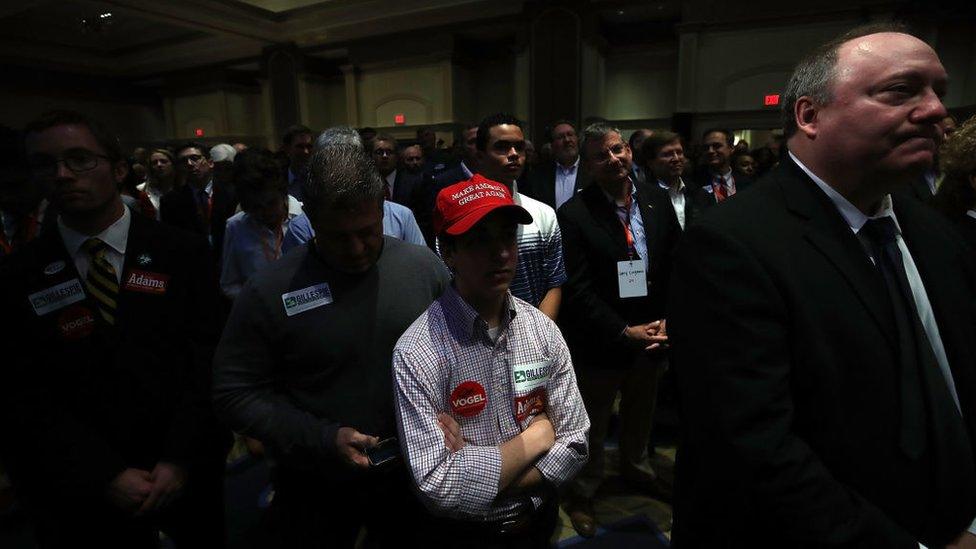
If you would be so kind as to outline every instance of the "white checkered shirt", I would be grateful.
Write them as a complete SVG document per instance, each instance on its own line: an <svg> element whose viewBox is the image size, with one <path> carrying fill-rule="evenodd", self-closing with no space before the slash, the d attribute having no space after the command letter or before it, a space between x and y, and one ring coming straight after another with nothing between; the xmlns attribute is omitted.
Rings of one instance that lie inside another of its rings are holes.
<svg viewBox="0 0 976 549"><path fill-rule="evenodd" d="M571 478L586 463L589 422L579 391L567 346L554 322L529 304L508 294L507 317L495 343L488 336L487 325L451 286L403 333L393 352L393 367L398 430L403 454L424 502L436 513L463 519L494 521L513 517L529 502L537 509L543 502L541 497L498 497L498 484L501 471L500 445L522 433L536 415L529 415L519 422L516 418L515 400L515 386L512 366L543 363L549 378L545 383L545 410L555 429L555 445L534 464L547 481L557 486ZM475 381L484 388L488 404L476 415L466 418L452 412L450 400L452 391L465 381ZM446 448L443 434L437 424L437 413L448 412L459 423L466 446L453 454Z"/></svg>

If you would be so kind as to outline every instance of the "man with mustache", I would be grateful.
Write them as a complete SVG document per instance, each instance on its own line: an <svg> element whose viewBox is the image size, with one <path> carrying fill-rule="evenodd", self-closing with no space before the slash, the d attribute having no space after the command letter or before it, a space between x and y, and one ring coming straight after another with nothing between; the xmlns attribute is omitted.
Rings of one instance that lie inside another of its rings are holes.
<svg viewBox="0 0 976 549"><path fill-rule="evenodd" d="M782 102L789 155L750 191L709 213L685 232L674 273L669 321L684 433L677 457L673 541L675 547L747 546L752 547L974 547L976 508L976 307L976 267L955 230L928 206L895 193L929 170L942 135L947 74L934 49L891 24L857 28L815 50L796 65Z"/></svg>

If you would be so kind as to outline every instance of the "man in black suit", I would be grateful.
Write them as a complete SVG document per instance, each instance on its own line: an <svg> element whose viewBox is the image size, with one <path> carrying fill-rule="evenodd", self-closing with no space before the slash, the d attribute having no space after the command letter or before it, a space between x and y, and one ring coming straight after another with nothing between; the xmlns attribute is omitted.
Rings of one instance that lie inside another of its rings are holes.
<svg viewBox="0 0 976 549"><path fill-rule="evenodd" d="M973 461L976 421L976 269L961 240L936 212L914 200L891 195L929 168L940 140L946 73L935 52L925 43L889 25L857 28L814 51L797 65L785 92L784 121L790 154L756 188L704 216L684 234L673 278L669 321L682 415L683 439L678 450L673 542L676 547L864 547L973 546L976 537L968 532L976 515L976 468Z"/></svg>
<svg viewBox="0 0 976 549"><path fill-rule="evenodd" d="M568 277L560 322L576 365L579 386L590 417L590 460L572 484L566 510L579 534L592 537L595 527L592 500L604 476L604 444L615 396L621 391L620 473L629 482L667 501L671 490L651 467L646 452L651 426L659 377L666 365L662 352L667 340L664 313L670 269L670 257L680 232L675 215L666 198L646 185L631 181L631 151L617 129L597 123L584 131L584 164L595 182L566 203L557 213L563 239Z"/></svg>
<svg viewBox="0 0 976 549"><path fill-rule="evenodd" d="M237 202L233 189L221 183L213 178L213 164L204 145L194 142L187 142L176 149L177 167L185 181L184 185L163 196L160 202L160 218L162 222L206 237L214 251L215 274L220 264L226 220L236 212Z"/></svg>
<svg viewBox="0 0 976 549"><path fill-rule="evenodd" d="M734 137L731 131L726 129L709 129L702 134L704 154L705 168L699 175L696 182L697 190L695 200L701 208L705 208L719 203L745 189L752 183L751 179L741 176L737 177L732 173L731 162Z"/></svg>
<svg viewBox="0 0 976 549"><path fill-rule="evenodd" d="M556 210L587 185L587 177L582 172L579 154L577 131L569 120L558 120L552 127L550 133L551 144L554 161L540 166L532 171L529 178L520 187L520 191L527 195L548 205Z"/></svg>
<svg viewBox="0 0 976 549"><path fill-rule="evenodd" d="M402 205L413 208L414 202L414 190L420 180L420 174L414 175L402 169L398 169L399 156L397 140L391 136L386 134L380 134L372 142L371 155L384 182L384 187L387 199Z"/></svg>
<svg viewBox="0 0 976 549"><path fill-rule="evenodd" d="M425 178L421 184L418 206L415 216L429 246L434 249L434 234L432 226L432 214L437 194L443 189L458 182L469 180L478 170L478 161L477 138L478 124L466 124L461 134L462 144L462 158L459 163L441 172L431 179L429 175L425 173Z"/></svg>
<svg viewBox="0 0 976 549"><path fill-rule="evenodd" d="M70 547L82 540L94 540L99 547L157 547L161 529L182 547L220 547L223 543L223 466L230 435L219 429L209 403L210 364L218 333L215 315L216 281L210 266L210 252L203 239L131 213L121 200L118 187L128 170L117 140L97 123L73 112L52 112L27 126L26 147L34 180L53 184L52 200L59 210L56 230L45 233L4 264L0 277L3 334L6 338L2 392L3 454L19 495L36 522L41 547Z"/></svg>
<svg viewBox="0 0 976 549"><path fill-rule="evenodd" d="M642 155L647 182L666 196L676 215L676 219L683 230L701 214L701 205L695 198L696 188L685 183L682 177L686 161L680 135L669 131L660 131L646 138L642 143Z"/></svg>

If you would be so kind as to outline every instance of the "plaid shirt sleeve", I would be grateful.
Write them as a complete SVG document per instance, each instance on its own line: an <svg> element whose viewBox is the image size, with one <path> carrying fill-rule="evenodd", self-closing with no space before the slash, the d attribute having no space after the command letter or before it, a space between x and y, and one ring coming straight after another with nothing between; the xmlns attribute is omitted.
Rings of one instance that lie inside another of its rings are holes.
<svg viewBox="0 0 976 549"><path fill-rule="evenodd" d="M557 487L570 479L581 469L588 459L588 433L590 422L577 386L575 373L566 343L554 324L550 323L548 327L548 337L553 354L553 371L547 385L549 403L546 412L555 429L555 444L535 465L545 479Z"/></svg>
<svg viewBox="0 0 976 549"><path fill-rule="evenodd" d="M476 446L468 443L461 451L451 453L446 447L443 434L437 424L436 418L438 413L446 410L443 393L423 370L435 364L436 357L429 346L417 346L419 356L400 348L399 344L394 351L393 364L397 421L402 451L412 476L426 505L437 513L452 516L486 516L498 494L498 485L501 472L501 454L498 446ZM405 339L414 330L408 330Z"/></svg>

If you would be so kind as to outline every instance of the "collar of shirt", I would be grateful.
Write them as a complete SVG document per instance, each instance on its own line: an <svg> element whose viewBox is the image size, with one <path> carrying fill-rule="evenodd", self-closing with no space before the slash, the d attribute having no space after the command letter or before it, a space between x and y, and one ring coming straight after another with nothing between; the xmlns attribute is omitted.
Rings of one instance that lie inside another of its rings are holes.
<svg viewBox="0 0 976 549"><path fill-rule="evenodd" d="M302 204L299 200L288 194L288 211L287 215L289 220L295 218L303 213Z"/></svg>
<svg viewBox="0 0 976 549"><path fill-rule="evenodd" d="M611 205L617 208L623 208L623 205L617 203L616 199L608 193L601 187L601 190ZM631 206L637 204L637 193L636 186L631 180L631 189L630 194L632 198L631 202Z"/></svg>
<svg viewBox="0 0 976 549"><path fill-rule="evenodd" d="M73 258L77 256L82 245L90 238L98 238L119 253L124 255L126 250L128 233L131 222L131 215L128 207L124 207L122 216L102 232L96 235L85 235L66 226L60 215L57 221L59 230L69 255Z"/></svg>
<svg viewBox="0 0 976 549"><path fill-rule="evenodd" d="M658 185L663 189L673 193L680 193L684 191L685 185L682 178L679 176L677 188L673 189L665 182L662 180L658 179Z"/></svg>
<svg viewBox="0 0 976 549"><path fill-rule="evenodd" d="M724 181L724 185L728 187L732 185L734 181L731 168L729 168L728 171L723 174L719 175L711 175L713 183L717 178L721 177Z"/></svg>
<svg viewBox="0 0 976 549"><path fill-rule="evenodd" d="M459 329L469 341L481 336L487 339L488 325L478 314L459 294L453 284L447 287L439 300L442 305L446 321L449 327ZM505 308L509 313L502 323L503 330L499 333L503 333L517 312L510 292L506 291Z"/></svg>
<svg viewBox="0 0 976 549"><path fill-rule="evenodd" d="M576 172L580 161L580 157L578 155L576 160L571 166L565 167L561 164L559 162L555 162L556 167L557 171L558 171L565 175L568 175Z"/></svg>
<svg viewBox="0 0 976 549"><path fill-rule="evenodd" d="M976 219L976 209L971 209L966 212L966 215L974 219Z"/></svg>
<svg viewBox="0 0 976 549"><path fill-rule="evenodd" d="M213 180L211 179L203 189L204 193L209 197L212 195L213 189Z"/></svg>
<svg viewBox="0 0 976 549"><path fill-rule="evenodd" d="M469 168L464 161L463 159L460 163L460 165L462 170L465 175L466 179L468 179L472 178L474 174Z"/></svg>
<svg viewBox="0 0 976 549"><path fill-rule="evenodd" d="M894 221L896 228L900 234L900 227L892 207L891 195L885 195L882 200L877 212L873 215L869 216L863 213L802 163L793 153L789 152L790 156L796 163L815 183L825 193L841 214L856 235L868 220L886 216L890 216Z"/></svg>

